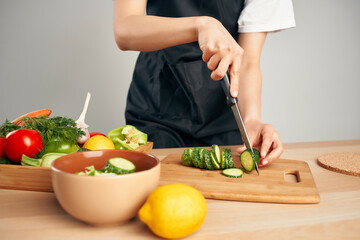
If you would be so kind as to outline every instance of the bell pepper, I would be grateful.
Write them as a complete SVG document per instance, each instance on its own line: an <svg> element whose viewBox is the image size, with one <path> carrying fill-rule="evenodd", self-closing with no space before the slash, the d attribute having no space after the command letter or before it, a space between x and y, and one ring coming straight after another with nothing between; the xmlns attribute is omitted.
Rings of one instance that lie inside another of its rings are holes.
<svg viewBox="0 0 360 240"><path fill-rule="evenodd" d="M140 131L135 127L131 125L127 125L111 130L107 135L107 137L111 139L115 145L115 149L135 150L138 146L143 145L147 144L147 134Z"/></svg>
<svg viewBox="0 0 360 240"><path fill-rule="evenodd" d="M40 154L40 158L41 157L45 154L50 153L65 153L67 154L77 152L80 147L79 147L77 143L71 143L63 139L59 138L54 138L47 142L46 144L43 148Z"/></svg>

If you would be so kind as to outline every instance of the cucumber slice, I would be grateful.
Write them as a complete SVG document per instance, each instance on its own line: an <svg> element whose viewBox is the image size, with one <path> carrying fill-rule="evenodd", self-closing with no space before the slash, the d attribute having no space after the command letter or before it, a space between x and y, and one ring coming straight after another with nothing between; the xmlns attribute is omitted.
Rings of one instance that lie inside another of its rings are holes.
<svg viewBox="0 0 360 240"><path fill-rule="evenodd" d="M231 150L232 149L222 149L222 161L224 161L224 164L221 165L225 167L223 169L233 168L235 167L233 161Z"/></svg>
<svg viewBox="0 0 360 240"><path fill-rule="evenodd" d="M228 177L234 178L238 178L242 177L243 173L244 173L241 169L237 168L230 168L222 170L222 174Z"/></svg>
<svg viewBox="0 0 360 240"><path fill-rule="evenodd" d="M220 167L222 169L226 169L226 162L223 156L222 155Z"/></svg>
<svg viewBox="0 0 360 240"><path fill-rule="evenodd" d="M221 155L219 146L214 144L213 146L212 144L212 150L211 150L214 154L216 158L216 160L220 166L221 162Z"/></svg>
<svg viewBox="0 0 360 240"><path fill-rule="evenodd" d="M115 158L110 158L107 162L104 168L107 172L119 174L125 174L134 172L136 168L134 164L130 161L123 158L117 157Z"/></svg>
<svg viewBox="0 0 360 240"><path fill-rule="evenodd" d="M254 159L258 164L260 160L260 153L257 149L253 149L254 153L255 154L252 154L250 149L247 149L241 153L240 156L240 160L241 164L245 171L250 172L255 168L255 166Z"/></svg>
<svg viewBox="0 0 360 240"><path fill-rule="evenodd" d="M210 153L211 157L211 162L213 166L213 169L218 170L216 169L220 169L220 166L216 159L215 153L213 152Z"/></svg>
<svg viewBox="0 0 360 240"><path fill-rule="evenodd" d="M193 165L197 168L201 168L201 167L200 163L201 165L200 153L200 149L198 148L194 148L192 152L192 161Z"/></svg>
<svg viewBox="0 0 360 240"><path fill-rule="evenodd" d="M183 165L188 166L193 166L192 159L192 149L188 148L190 149L185 149L182 155L182 158L181 158Z"/></svg>
<svg viewBox="0 0 360 240"><path fill-rule="evenodd" d="M211 158L211 152L207 150L203 149L205 150L202 152L204 160L205 166L206 169L210 170L214 170Z"/></svg>
<svg viewBox="0 0 360 240"><path fill-rule="evenodd" d="M205 160L203 156L203 152L206 150L202 148L199 150L199 162L200 160L199 168L203 169L206 168L205 164Z"/></svg>

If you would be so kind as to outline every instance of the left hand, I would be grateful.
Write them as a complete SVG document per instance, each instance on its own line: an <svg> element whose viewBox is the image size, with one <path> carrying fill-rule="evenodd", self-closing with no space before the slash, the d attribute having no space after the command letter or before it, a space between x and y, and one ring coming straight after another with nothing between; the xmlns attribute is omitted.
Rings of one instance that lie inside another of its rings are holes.
<svg viewBox="0 0 360 240"><path fill-rule="evenodd" d="M259 168L266 165L279 158L283 151L283 146L280 137L280 135L271 124L265 124L260 121L255 120L251 121L245 122L246 127L248 136L253 148L257 148L260 152L261 160L259 164ZM237 149L237 151L239 154L245 150L246 150L246 146L244 145Z"/></svg>

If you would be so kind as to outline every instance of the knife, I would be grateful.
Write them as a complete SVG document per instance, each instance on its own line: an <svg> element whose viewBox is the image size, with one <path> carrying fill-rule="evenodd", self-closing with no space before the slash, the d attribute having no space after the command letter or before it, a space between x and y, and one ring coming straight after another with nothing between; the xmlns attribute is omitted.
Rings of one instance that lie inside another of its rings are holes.
<svg viewBox="0 0 360 240"><path fill-rule="evenodd" d="M250 149L252 156L255 156L254 152L248 137L245 126L242 119L237 103L238 102L237 98L232 97L230 93L230 85L229 76L227 72L222 80L220 80L222 88L226 96L227 105L231 107L232 110L239 129L241 134L244 141L245 146L249 149ZM255 164L255 168L259 176L259 171L257 161L256 163L255 158L253 158L253 160Z"/></svg>

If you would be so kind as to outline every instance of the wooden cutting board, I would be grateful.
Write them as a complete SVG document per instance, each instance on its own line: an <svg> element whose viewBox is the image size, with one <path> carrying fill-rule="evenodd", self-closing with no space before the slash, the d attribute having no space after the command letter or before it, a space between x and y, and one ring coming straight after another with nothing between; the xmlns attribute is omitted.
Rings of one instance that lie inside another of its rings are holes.
<svg viewBox="0 0 360 240"><path fill-rule="evenodd" d="M250 173L246 173L240 178L229 178L221 174L221 170L206 170L189 167L182 165L180 154L167 155L167 157L161 161L161 170L160 185L175 183L181 183L190 185L197 189L203 194L205 198L228 200L258 202L285 203L320 203L320 198L308 164L302 161L280 159L267 166L261 168L259 177L255 170ZM235 166L240 168L240 163L239 156L233 156Z"/></svg>

